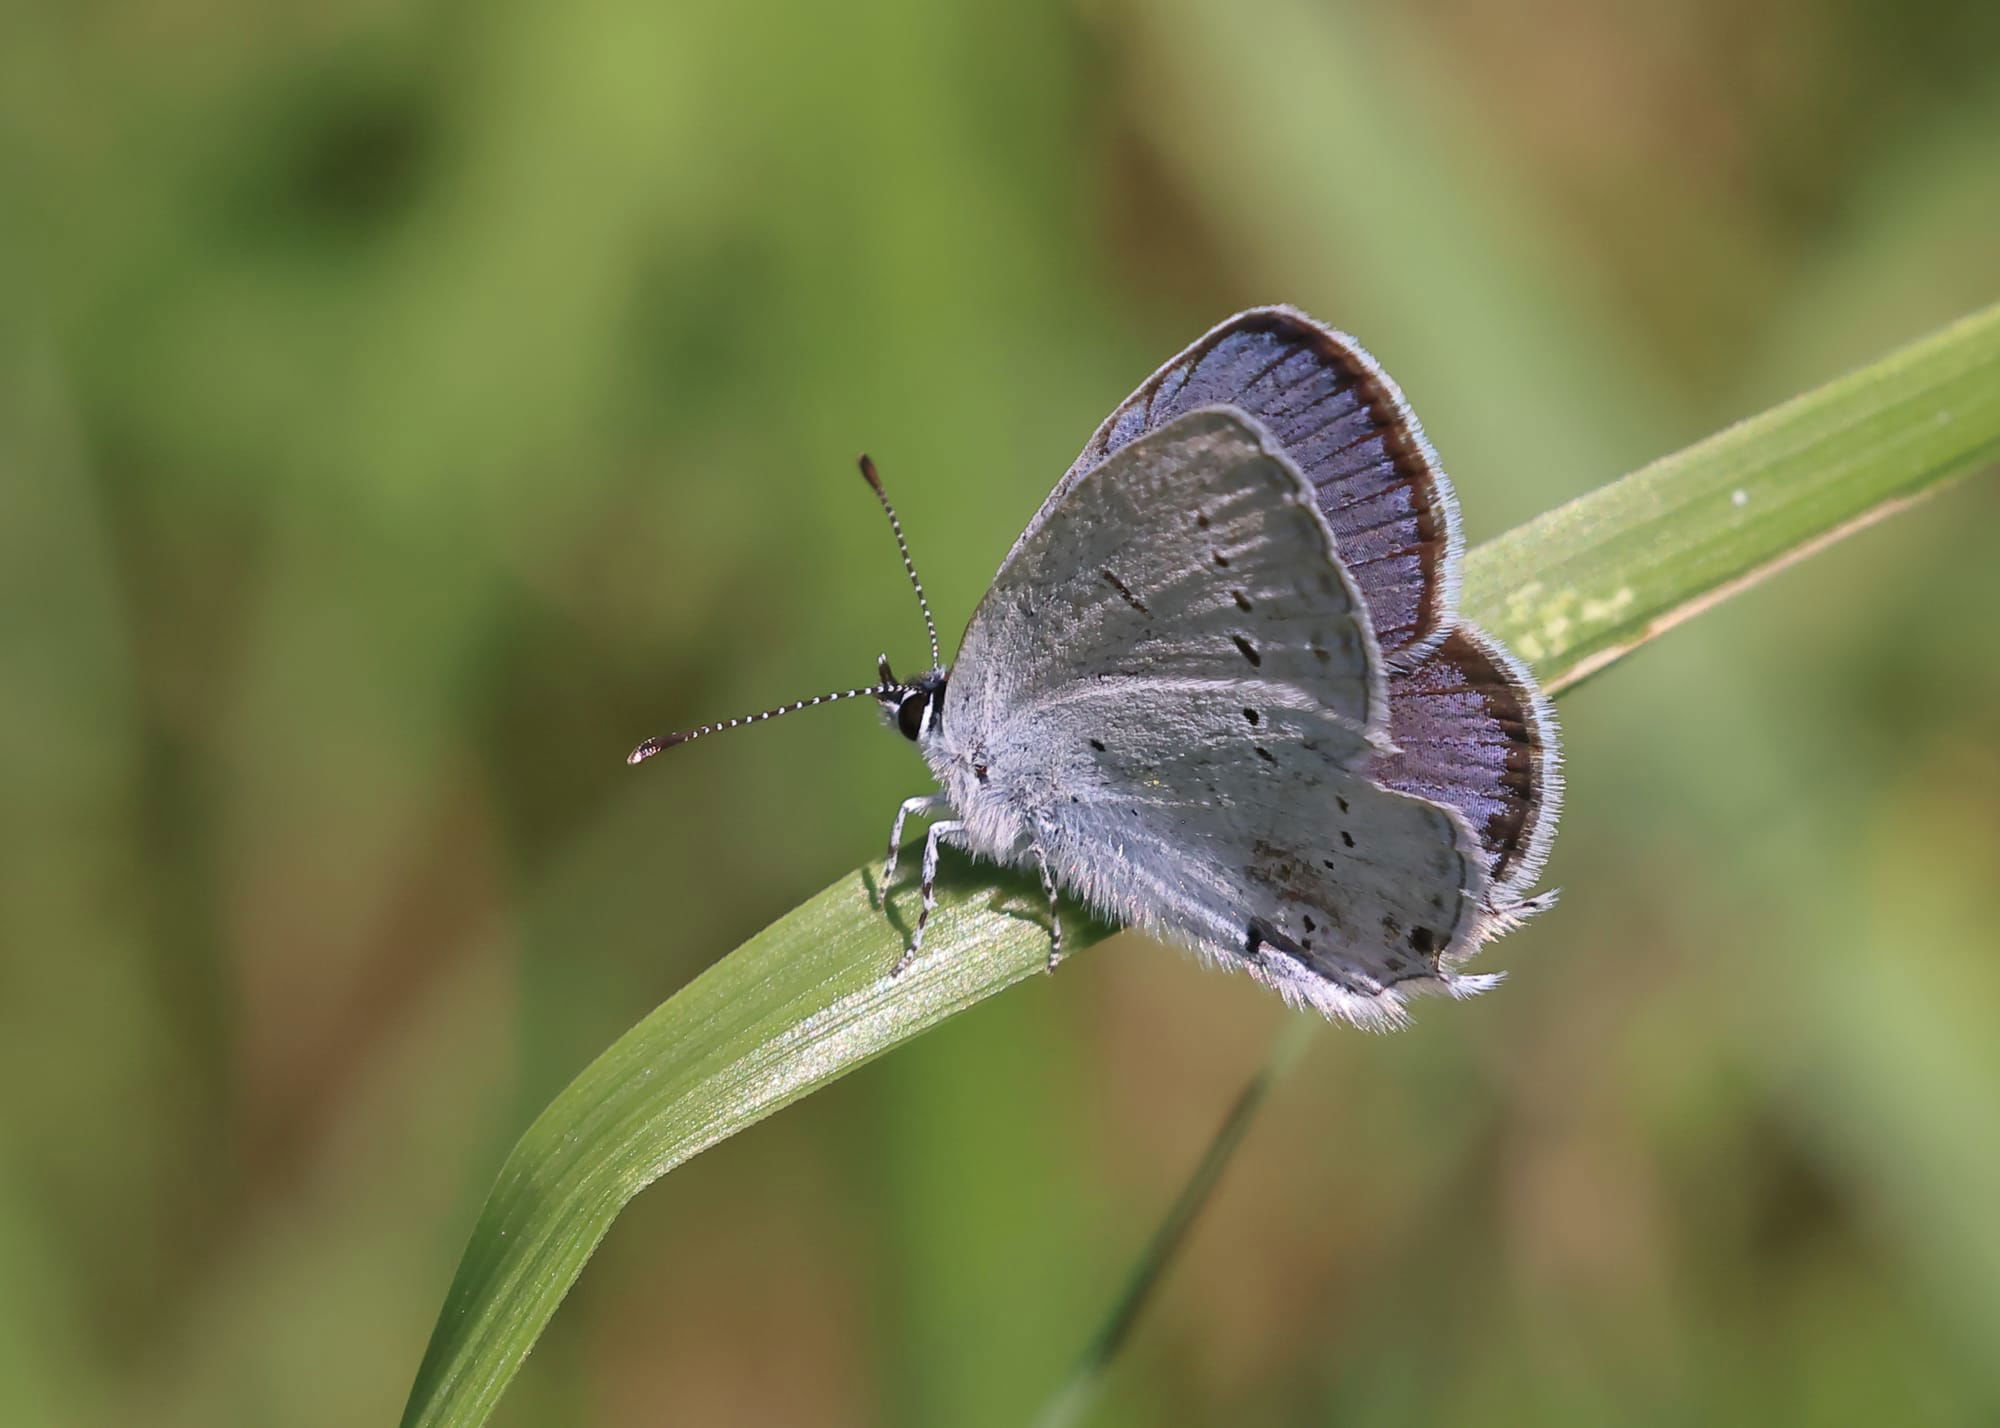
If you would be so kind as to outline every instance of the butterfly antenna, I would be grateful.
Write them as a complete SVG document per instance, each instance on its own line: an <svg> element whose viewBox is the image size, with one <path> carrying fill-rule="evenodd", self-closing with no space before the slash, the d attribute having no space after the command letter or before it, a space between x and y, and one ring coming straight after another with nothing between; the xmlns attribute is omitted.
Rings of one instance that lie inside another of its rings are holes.
<svg viewBox="0 0 2000 1428"><path fill-rule="evenodd" d="M692 729L665 734L648 739L627 755L627 764L636 765L665 750L711 734L758 723L815 706L865 696L880 696L891 692L899 686L887 682L879 685L828 693L750 715Z"/></svg>
<svg viewBox="0 0 2000 1428"><path fill-rule="evenodd" d="M859 457L859 467L886 514L896 540L907 575L914 589L927 627L934 669L942 666L940 645L936 626L899 520L882 484L871 457L864 454Z"/></svg>

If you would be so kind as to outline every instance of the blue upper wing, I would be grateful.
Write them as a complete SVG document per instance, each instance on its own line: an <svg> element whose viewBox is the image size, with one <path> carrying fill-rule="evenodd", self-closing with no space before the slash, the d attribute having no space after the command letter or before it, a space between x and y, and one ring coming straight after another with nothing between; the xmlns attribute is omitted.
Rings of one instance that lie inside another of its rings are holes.
<svg viewBox="0 0 2000 1428"><path fill-rule="evenodd" d="M1477 836L1488 861L1490 910L1505 913L1520 901L1537 878L1559 817L1562 789L1555 715L1528 672L1493 640L1470 625L1460 624L1415 668L1391 677L1388 694L1393 751L1375 755L1367 772L1382 785L1458 809Z"/></svg>
<svg viewBox="0 0 2000 1428"><path fill-rule="evenodd" d="M1462 545L1456 502L1448 479L1398 388L1357 342L1289 307L1264 307L1236 314L1161 367L1104 422L1072 466L1056 493L1137 437L1197 407L1233 405L1260 422L1310 482L1336 539L1338 554L1366 601L1381 651L1392 669L1414 667L1453 625Z"/></svg>

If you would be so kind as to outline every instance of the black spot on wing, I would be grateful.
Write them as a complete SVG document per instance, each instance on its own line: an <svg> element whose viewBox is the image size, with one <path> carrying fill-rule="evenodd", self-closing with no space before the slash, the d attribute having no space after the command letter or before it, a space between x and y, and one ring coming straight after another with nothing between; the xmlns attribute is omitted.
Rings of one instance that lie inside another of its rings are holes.
<svg viewBox="0 0 2000 1428"><path fill-rule="evenodd" d="M1152 611L1108 568L1100 572L1102 579L1122 597L1130 606L1141 614L1150 615Z"/></svg>
<svg viewBox="0 0 2000 1428"><path fill-rule="evenodd" d="M1310 943L1301 944L1263 920L1252 918L1247 925L1243 943L1244 955L1253 960L1262 960L1262 952L1267 948L1285 956L1311 975L1332 985L1362 996L1378 995L1384 988L1371 978L1356 974L1356 969L1330 960L1313 957Z"/></svg>

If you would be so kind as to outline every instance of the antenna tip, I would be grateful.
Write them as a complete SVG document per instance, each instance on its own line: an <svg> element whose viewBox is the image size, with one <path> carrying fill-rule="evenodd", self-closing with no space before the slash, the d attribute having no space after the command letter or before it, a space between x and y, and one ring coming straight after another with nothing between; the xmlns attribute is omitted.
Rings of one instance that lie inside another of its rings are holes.
<svg viewBox="0 0 2000 1428"><path fill-rule="evenodd" d="M879 496L883 494L883 489L871 457L863 452L858 458L859 469L866 480Z"/></svg>
<svg viewBox="0 0 2000 1428"><path fill-rule="evenodd" d="M633 750L626 758L627 764L635 766L663 751L685 741L688 735L680 733L673 733L648 739Z"/></svg>

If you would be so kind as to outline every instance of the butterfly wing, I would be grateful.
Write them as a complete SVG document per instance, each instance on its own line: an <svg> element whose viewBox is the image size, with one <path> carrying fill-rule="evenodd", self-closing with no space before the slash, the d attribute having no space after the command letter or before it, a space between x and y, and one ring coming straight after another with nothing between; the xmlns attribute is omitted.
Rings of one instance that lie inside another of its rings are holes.
<svg viewBox="0 0 2000 1428"><path fill-rule="evenodd" d="M1060 500L1068 485L1137 438L1196 408L1231 405L1258 421L1311 483L1341 555L1367 605L1375 636L1390 668L1411 668L1442 639L1452 624L1462 547L1455 494L1434 452L1397 386L1356 341L1288 307L1263 307L1240 313L1209 332L1154 373L1100 426L1050 500Z"/></svg>
<svg viewBox="0 0 2000 1428"><path fill-rule="evenodd" d="M1538 876L1560 812L1562 786L1555 715L1526 670L1491 638L1470 625L1460 624L1414 669L1392 677L1390 685L1390 732L1395 748L1372 758L1368 773L1381 784L1456 808L1479 837L1491 882L1489 905L1495 912L1512 912Z"/></svg>
<svg viewBox="0 0 2000 1428"><path fill-rule="evenodd" d="M1253 421L1224 408L1186 414L1131 447L1044 507L1008 556L968 627L948 689L945 726L989 728L1036 708L1139 682L1163 700L1233 711L1266 704L1323 709L1345 730L1337 735L1342 757L1358 757L1379 739L1387 718L1380 658L1359 591L1333 552L1332 539L1299 473Z"/></svg>
<svg viewBox="0 0 2000 1428"><path fill-rule="evenodd" d="M1384 788L1335 757L1324 717L1302 709L1260 710L1260 726L1247 730L1240 710L1163 711L1153 690L1133 684L1064 706L1055 717L1003 729L994 742L993 786L1004 786L1014 750L1036 749L1055 802L1030 828L1058 882L1107 917L1251 974L1296 1004L1363 1025L1395 1024L1406 996L1416 990L1475 991L1488 983L1455 971L1483 935L1486 876L1483 851L1460 815L1449 807Z"/></svg>
<svg viewBox="0 0 2000 1428"><path fill-rule="evenodd" d="M1454 808L1378 786L1364 770L1381 749L1384 680L1364 605L1338 558L1305 479L1256 423L1236 411L1213 409L1186 414L1127 444L1048 504L1010 555L972 622L948 686L937 760L975 849L1010 862L1035 849L1062 885L1106 915L1250 972L1297 1003L1368 1025L1397 1020L1405 993L1428 986L1468 992L1485 983L1452 970L1479 940L1487 863L1473 832Z"/></svg>

